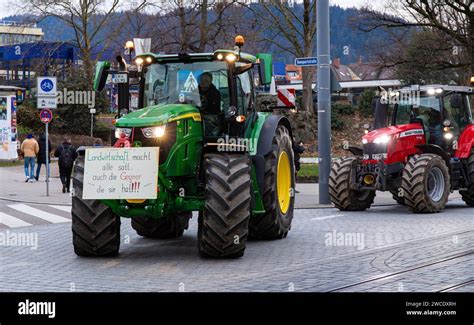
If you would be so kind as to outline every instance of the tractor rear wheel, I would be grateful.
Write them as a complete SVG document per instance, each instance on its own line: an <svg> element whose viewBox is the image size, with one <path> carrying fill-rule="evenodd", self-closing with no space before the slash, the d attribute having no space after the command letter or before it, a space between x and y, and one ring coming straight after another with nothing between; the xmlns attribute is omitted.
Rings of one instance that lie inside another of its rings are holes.
<svg viewBox="0 0 474 325"><path fill-rule="evenodd" d="M416 213L431 213L440 212L446 205L451 187L449 171L445 161L437 155L432 154L413 155L409 160L404 169L402 179L402 186L404 202L410 210Z"/></svg>
<svg viewBox="0 0 474 325"><path fill-rule="evenodd" d="M205 192L205 209L200 213L198 223L198 249L201 257L226 258L237 258L243 256L248 236L248 226L251 210L251 164L248 155L228 154L206 154L204 158L206 187Z"/></svg>
<svg viewBox="0 0 474 325"><path fill-rule="evenodd" d="M189 220L192 215L191 211L187 213L178 213L175 215L166 216L159 219L152 218L143 216L133 217L131 221L131 225L138 235L145 237L162 239L171 238L176 238L182 236L184 232L184 230L188 228Z"/></svg>
<svg viewBox="0 0 474 325"><path fill-rule="evenodd" d="M272 144L272 150L265 157L265 164L264 187L262 197L265 210L264 215L252 217L249 224L250 230L250 238L255 239L278 239L285 238L290 230L293 217L295 182L295 177L294 156L291 137L287 128L280 124L275 133Z"/></svg>
<svg viewBox="0 0 474 325"><path fill-rule="evenodd" d="M470 206L474 206L474 151L473 151L468 159L467 163L467 167L468 177L469 178L467 186L467 190L463 190L459 191L462 196L463 201L468 205Z"/></svg>
<svg viewBox="0 0 474 325"><path fill-rule="evenodd" d="M329 192L332 203L341 211L363 211L371 207L375 197L375 190L363 190L359 191L351 189L351 174L354 169L356 161L356 157L345 157L333 162L329 178Z"/></svg>
<svg viewBox="0 0 474 325"><path fill-rule="evenodd" d="M403 197L399 196L399 194L398 189L394 190L391 190L390 193L391 193L393 198L397 203L401 205L405 205L405 202Z"/></svg>
<svg viewBox="0 0 474 325"><path fill-rule="evenodd" d="M114 214L110 208L105 205L99 200L82 200L82 194L84 171L84 156L80 155L76 160L74 168L73 183L74 196L72 198L72 221L73 243L75 253L79 256L115 256L119 253L120 239L120 217Z"/></svg>

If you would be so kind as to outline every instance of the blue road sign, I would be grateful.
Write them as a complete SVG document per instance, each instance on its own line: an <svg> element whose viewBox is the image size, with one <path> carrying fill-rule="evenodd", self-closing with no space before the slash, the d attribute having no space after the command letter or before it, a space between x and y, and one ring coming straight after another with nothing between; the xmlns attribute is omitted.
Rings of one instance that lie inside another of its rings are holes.
<svg viewBox="0 0 474 325"><path fill-rule="evenodd" d="M306 57L304 58L295 58L295 65L298 66L316 66L318 62L317 57Z"/></svg>
<svg viewBox="0 0 474 325"><path fill-rule="evenodd" d="M53 84L52 80L48 79L44 79L43 81L42 79L41 86L40 84L42 90L45 92L51 92L53 88Z"/></svg>
<svg viewBox="0 0 474 325"><path fill-rule="evenodd" d="M56 77L38 77L38 88L37 97L56 97L56 89L57 81Z"/></svg>

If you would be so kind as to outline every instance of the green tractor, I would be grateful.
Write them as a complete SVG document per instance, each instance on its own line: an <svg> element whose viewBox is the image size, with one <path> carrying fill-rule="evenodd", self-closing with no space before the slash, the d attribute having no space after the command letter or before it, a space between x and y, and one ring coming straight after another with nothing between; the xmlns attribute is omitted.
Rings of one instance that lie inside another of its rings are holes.
<svg viewBox="0 0 474 325"><path fill-rule="evenodd" d="M281 239L287 236L293 217L295 177L291 127L288 118L270 113L274 107L267 107L266 111L257 111L256 80L262 85L270 85L272 70L271 56L267 54L252 55L241 53L239 47L236 51L218 50L212 53L181 54L142 54L134 58L138 68L137 78L139 86L139 109L117 119L115 126L116 147L159 147L157 192L155 199L82 199L87 147L79 148L73 176L72 219L73 242L75 253L80 256L115 256L119 253L121 216L131 218L131 225L139 235L150 238L174 238L182 235L194 211L198 211L198 250L201 256L216 258L237 258L243 256L247 239ZM105 86L107 75L112 73L109 62L98 62L94 88L99 91ZM119 104L128 105L128 78L119 91ZM118 57L122 72L127 70L124 60Z"/></svg>

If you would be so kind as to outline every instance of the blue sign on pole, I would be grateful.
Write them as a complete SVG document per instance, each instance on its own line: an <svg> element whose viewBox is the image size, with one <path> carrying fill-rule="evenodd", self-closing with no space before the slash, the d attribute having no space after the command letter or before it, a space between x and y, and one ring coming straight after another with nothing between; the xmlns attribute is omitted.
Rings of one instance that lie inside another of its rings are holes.
<svg viewBox="0 0 474 325"><path fill-rule="evenodd" d="M317 57L307 57L303 58L296 58L295 61L295 65L298 66L316 66L318 62Z"/></svg>

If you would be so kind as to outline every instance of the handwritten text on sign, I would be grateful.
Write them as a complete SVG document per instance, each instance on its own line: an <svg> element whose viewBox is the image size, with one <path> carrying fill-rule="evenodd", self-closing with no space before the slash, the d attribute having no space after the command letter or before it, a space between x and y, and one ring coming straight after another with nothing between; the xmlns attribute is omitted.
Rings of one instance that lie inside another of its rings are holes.
<svg viewBox="0 0 474 325"><path fill-rule="evenodd" d="M145 147L141 148L91 148L86 150L85 157L85 163L83 193L83 199L157 199L157 193L158 161L159 151L159 147Z"/></svg>

